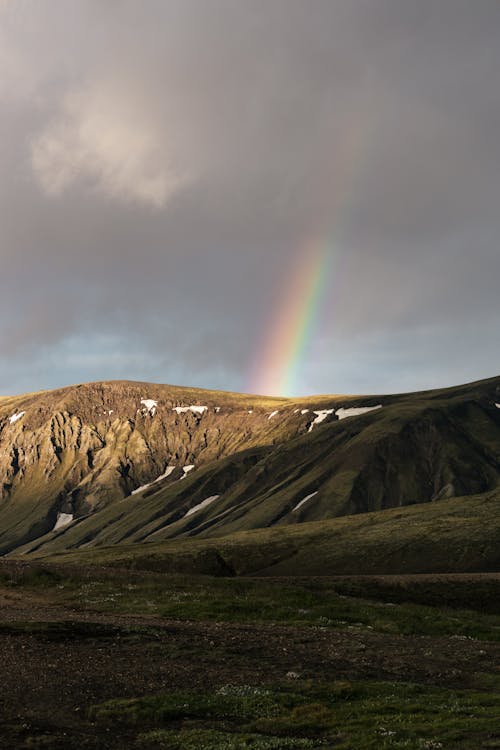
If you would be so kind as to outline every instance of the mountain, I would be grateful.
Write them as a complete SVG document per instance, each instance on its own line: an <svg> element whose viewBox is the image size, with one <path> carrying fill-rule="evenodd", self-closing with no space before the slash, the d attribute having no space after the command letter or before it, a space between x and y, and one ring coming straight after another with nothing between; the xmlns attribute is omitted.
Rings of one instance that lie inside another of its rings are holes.
<svg viewBox="0 0 500 750"><path fill-rule="evenodd" d="M346 516L375 517L379 512L418 504L423 514L439 514L438 506L457 507L469 497L494 492L500 485L500 377L467 385L419 393L381 396L323 396L294 399L271 398L132 382L94 383L0 400L0 552L49 555L82 548L164 542L174 539L231 537L247 530L274 527L285 535L295 533L285 527L301 525L307 535L312 521L324 523Z"/></svg>
<svg viewBox="0 0 500 750"><path fill-rule="evenodd" d="M21 542L36 538L54 527L59 522L93 513L129 495L133 490L166 474L165 482L178 480L185 473L183 467L200 466L252 446L288 439L306 427L297 420L285 425L267 417L284 400L250 398L236 394L226 394L142 383L112 382L84 384L52 391L0 399L0 551L4 551Z"/></svg>

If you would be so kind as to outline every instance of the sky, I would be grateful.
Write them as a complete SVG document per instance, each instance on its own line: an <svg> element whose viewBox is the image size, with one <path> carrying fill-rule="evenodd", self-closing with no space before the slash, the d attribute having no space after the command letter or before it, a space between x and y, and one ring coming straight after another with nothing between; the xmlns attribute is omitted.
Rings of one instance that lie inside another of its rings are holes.
<svg viewBox="0 0 500 750"><path fill-rule="evenodd" d="M94 380L129 379L278 395L395 392L451 385L500 374L500 3L496 0L146 0L0 0L0 394L12 394Z"/></svg>

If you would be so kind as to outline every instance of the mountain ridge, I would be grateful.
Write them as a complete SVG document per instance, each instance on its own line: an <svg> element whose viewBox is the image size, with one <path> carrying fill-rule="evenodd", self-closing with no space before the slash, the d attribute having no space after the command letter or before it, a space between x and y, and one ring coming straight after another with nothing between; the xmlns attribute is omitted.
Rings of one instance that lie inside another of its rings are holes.
<svg viewBox="0 0 500 750"><path fill-rule="evenodd" d="M254 528L281 527L484 492L498 487L500 478L500 377L449 388L405 394L346 396L339 395L284 399L128 381L101 381L0 400L0 554L18 551L27 553L112 544L132 544L189 536L214 537Z"/></svg>

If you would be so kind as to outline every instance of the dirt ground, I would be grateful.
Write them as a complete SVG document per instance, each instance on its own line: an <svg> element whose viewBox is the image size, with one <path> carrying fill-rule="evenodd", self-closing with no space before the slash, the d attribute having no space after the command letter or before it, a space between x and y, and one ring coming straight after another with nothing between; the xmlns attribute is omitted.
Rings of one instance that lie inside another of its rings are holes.
<svg viewBox="0 0 500 750"><path fill-rule="evenodd" d="M304 679L369 679L414 681L457 688L473 685L475 674L500 668L500 644L455 637L445 638L414 637L372 632L355 628L339 631L326 628L171 621L151 616L118 616L78 611L48 603L23 592L0 588L0 748L126 748L127 738L122 727L119 736L108 728L106 736L88 717L88 707L111 698L139 696L166 690L189 688L215 689L226 683L260 685L287 679L287 674L294 673Z"/></svg>

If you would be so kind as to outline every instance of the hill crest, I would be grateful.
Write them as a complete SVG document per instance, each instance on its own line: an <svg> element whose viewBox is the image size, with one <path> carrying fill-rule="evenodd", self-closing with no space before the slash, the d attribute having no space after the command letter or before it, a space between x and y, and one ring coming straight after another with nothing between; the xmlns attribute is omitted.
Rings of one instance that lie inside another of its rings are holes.
<svg viewBox="0 0 500 750"><path fill-rule="evenodd" d="M500 469L500 377L461 386L418 393L378 396L324 396L288 399L264 397L131 381L103 381L0 400L0 550L73 547L197 535L217 536L253 528L287 525L483 492L499 486Z"/></svg>

